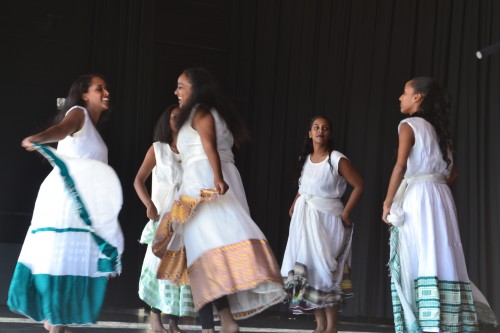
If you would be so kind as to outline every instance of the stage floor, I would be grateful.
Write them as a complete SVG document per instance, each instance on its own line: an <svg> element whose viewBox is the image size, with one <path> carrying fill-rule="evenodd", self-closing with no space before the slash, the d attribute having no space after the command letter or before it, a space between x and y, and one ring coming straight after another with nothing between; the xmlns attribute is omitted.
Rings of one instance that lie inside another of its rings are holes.
<svg viewBox="0 0 500 333"><path fill-rule="evenodd" d="M101 320L96 324L91 326L70 328L73 333L80 333L84 332L93 333L149 333L149 315L142 309L115 309L105 308L101 314ZM246 320L239 321L241 332L254 333L311 333L315 326L314 319L311 315L297 316L288 316L282 312L268 310L263 313ZM31 333L46 332L41 324L11 312L4 304L0 309L0 332L27 332ZM365 320L340 319L339 326L339 333L386 332L394 332L393 325L389 323L370 323ZM195 319L181 318L180 327L190 333L201 332L199 322ZM500 328L482 327L480 332L500 332ZM218 331L218 325L215 330Z"/></svg>
<svg viewBox="0 0 500 333"><path fill-rule="evenodd" d="M92 333L111 333L115 332L130 333L142 333L151 332L149 329L149 314L142 309L128 309L124 310L107 308L102 311L100 321L96 324L91 326L70 328L72 332L77 333L87 332ZM315 325L313 316L308 315L300 316L291 316L273 311L266 311L263 313L255 316L249 319L239 321L241 332L258 333L272 333L276 332L287 333L309 333L313 331ZM13 313L4 305L0 307L0 332L28 332L32 333L41 332L46 332L42 325L24 317ZM342 317L339 326L339 332L393 332L393 326L389 324L373 324L366 323L342 321ZM197 319L181 318L180 327L190 333L200 332L201 328ZM168 322L166 318L163 322ZM218 325L215 330L218 331Z"/></svg>

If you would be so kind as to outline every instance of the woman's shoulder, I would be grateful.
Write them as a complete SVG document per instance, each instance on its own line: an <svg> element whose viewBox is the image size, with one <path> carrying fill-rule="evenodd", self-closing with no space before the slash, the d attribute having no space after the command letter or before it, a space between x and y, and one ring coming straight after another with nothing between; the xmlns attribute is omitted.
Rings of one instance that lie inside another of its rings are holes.
<svg viewBox="0 0 500 333"><path fill-rule="evenodd" d="M421 117L408 117L408 118L401 120L401 121L398 126L398 132L399 132L402 125L406 124L410 126L414 133L422 131L425 128L432 127L432 126L428 121Z"/></svg>
<svg viewBox="0 0 500 333"><path fill-rule="evenodd" d="M411 126L420 126L424 125L429 124L428 121L421 117L417 116L413 116L411 117L406 118L402 120L401 119L399 126L400 126L405 123L409 124Z"/></svg>
<svg viewBox="0 0 500 333"><path fill-rule="evenodd" d="M207 116L211 117L215 119L217 118L216 110L212 109L205 105L200 103L193 106L193 107L188 117L188 121L189 123L193 123L193 121L197 121L201 119L203 120L207 119Z"/></svg>
<svg viewBox="0 0 500 333"><path fill-rule="evenodd" d="M169 143L160 141L156 141L154 142L153 143L153 147L156 155L161 154L167 153L167 154L171 152L173 153L173 151L172 151Z"/></svg>
<svg viewBox="0 0 500 333"><path fill-rule="evenodd" d="M157 164L161 163L160 161L164 161L162 163L165 164L165 163L170 164L171 162L180 160L180 154L174 152L171 147L169 143L158 141L157 141L153 143L153 148L156 160L157 160Z"/></svg>
<svg viewBox="0 0 500 333"><path fill-rule="evenodd" d="M198 103L194 105L191 111L191 116L193 116L195 114L206 114L211 113L212 110L216 110L214 109L212 109L206 105L202 103Z"/></svg>
<svg viewBox="0 0 500 333"><path fill-rule="evenodd" d="M65 114L67 115L70 112L74 110L81 110L85 113L83 114L87 114L88 111L87 110L85 107L77 105L76 105L74 106L73 106L67 110Z"/></svg>
<svg viewBox="0 0 500 333"><path fill-rule="evenodd" d="M333 163L337 166L342 158L344 158L348 159L344 154L336 150L333 150L330 154L330 158Z"/></svg>
<svg viewBox="0 0 500 333"><path fill-rule="evenodd" d="M332 150L332 152L330 154L331 158L348 158L344 155L346 154L341 153L341 152L336 150Z"/></svg>

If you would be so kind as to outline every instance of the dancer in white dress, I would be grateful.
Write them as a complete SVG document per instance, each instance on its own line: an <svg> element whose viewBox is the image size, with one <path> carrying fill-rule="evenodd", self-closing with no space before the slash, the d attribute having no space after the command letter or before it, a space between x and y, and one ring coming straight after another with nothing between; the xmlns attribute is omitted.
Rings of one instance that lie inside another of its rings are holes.
<svg viewBox="0 0 500 333"><path fill-rule="evenodd" d="M36 149L44 154L55 166L40 187L31 222L9 289L8 304L11 310L25 315L37 321L46 321L45 327L52 332L65 332L66 326L96 323L104 299L108 278L121 272L120 256L123 251L123 236L117 219L122 203L122 195L120 183L115 173L107 164L107 147L95 127L102 113L109 108L109 93L104 79L96 75L85 75L76 80L71 87L62 112L64 116L60 122L44 131L24 139L21 144L29 151ZM59 141L57 151L40 144Z"/></svg>
<svg viewBox="0 0 500 333"><path fill-rule="evenodd" d="M400 122L398 156L390 180L387 195L383 205L383 221L391 226L391 253L389 262L395 327L395 332L470 332L478 330L476 313L457 223L456 209L450 187L457 178L451 151L451 137L449 129L448 102L443 89L434 79L426 77L413 78L406 83L403 94L399 97L401 113L412 116Z"/></svg>
<svg viewBox="0 0 500 333"><path fill-rule="evenodd" d="M154 133L154 143L149 149L134 181L134 187L140 199L146 207L146 215L150 219L143 231L140 242L148 245L144 260L139 283L139 297L151 307L151 328L154 333L184 333L178 326L179 316L196 316L190 286L186 284L178 286L166 280L157 279L157 273L160 259L152 253L152 243L159 221L159 217L165 212L169 212L180 185L182 175L180 155L177 150L177 132L175 122L180 110L178 105L172 105L163 112L156 125ZM169 315L168 332L163 326L161 316L162 312ZM152 174L151 197L144 183Z"/></svg>
<svg viewBox="0 0 500 333"><path fill-rule="evenodd" d="M232 150L233 144L242 142L246 134L246 129L224 98L211 76L204 68L186 69L179 77L176 91L181 109L178 122L180 128L177 145L182 157L183 174L179 198L168 217L174 221L182 223L187 271L192 289L195 306L199 311L203 332L214 332L213 303L217 309L224 333L238 332L239 328L234 318L245 318L260 312L272 305L281 302L285 294L277 263L266 238L251 218L239 172L235 166ZM169 231L167 220L163 220L157 232L154 249L166 263L172 260L173 254L162 255L163 238ZM172 276L167 269L163 276Z"/></svg>
<svg viewBox="0 0 500 333"><path fill-rule="evenodd" d="M314 310L317 326L313 333L326 333L336 332L337 314L340 302L345 298L352 297L352 291L343 290L341 284L351 251L352 224L350 214L360 198L363 191L363 180L343 153L333 150L331 123L325 116L316 116L310 123L307 130L303 150L298 163L299 191L290 209L291 221L289 235L281 270L281 274L285 280L285 287L289 295L290 309L297 314L310 310ZM341 200L348 183L353 188L345 206Z"/></svg>

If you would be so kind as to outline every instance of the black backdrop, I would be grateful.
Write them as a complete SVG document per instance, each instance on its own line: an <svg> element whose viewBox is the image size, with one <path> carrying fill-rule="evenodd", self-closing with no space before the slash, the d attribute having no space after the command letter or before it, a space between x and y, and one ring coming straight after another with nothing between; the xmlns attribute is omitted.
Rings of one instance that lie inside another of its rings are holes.
<svg viewBox="0 0 500 333"><path fill-rule="evenodd" d="M237 152L237 163L243 178L253 217L267 236L280 262L288 235L288 209L296 190L292 185L292 175L308 119L315 114L326 114L334 120L334 135L338 149L348 156L365 179L365 193L353 216L356 222L353 249L353 279L356 295L342 314L347 317L388 318L392 317L387 268L388 246L387 228L380 222L381 207L397 148L397 125L400 119L398 99L405 81L417 75L431 75L447 86L453 97L452 123L460 178L454 187L463 245L470 275L500 316L500 242L499 200L500 134L496 131L500 110L500 53L479 61L474 56L476 50L500 40L500 1L430 0L337 1L333 0L191 0L187 1L133 0L1 0L0 5L1 68L0 139L3 154L0 177L0 243L23 243L38 187L50 168L40 157L24 152L19 145L22 138L44 127L54 111L56 98L65 96L70 83L81 73L100 72L108 78L113 104L111 120L104 126L103 133L110 150L110 162L122 180L124 204L120 219L126 238L123 275L111 283L107 300L109 306L139 307L136 290L144 249L137 241L145 221L144 209L133 191L132 182L151 140L153 124L163 109L176 101L173 93L177 76L184 67L205 66L216 72L235 101L253 134L253 141Z"/></svg>

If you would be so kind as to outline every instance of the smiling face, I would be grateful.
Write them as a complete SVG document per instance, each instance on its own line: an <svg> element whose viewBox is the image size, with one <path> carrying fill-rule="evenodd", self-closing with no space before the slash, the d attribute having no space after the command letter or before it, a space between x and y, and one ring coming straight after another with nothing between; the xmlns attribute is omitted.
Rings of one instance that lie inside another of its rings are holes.
<svg viewBox="0 0 500 333"><path fill-rule="evenodd" d="M402 114L412 115L413 113L417 112L422 101L422 94L416 93L412 84L409 80L405 85L403 94L399 97L400 105L400 110Z"/></svg>
<svg viewBox="0 0 500 333"><path fill-rule="evenodd" d="M332 133L331 132L331 126L328 120L320 117L314 120L311 125L309 132L309 138L315 143L321 145L326 145L331 137Z"/></svg>
<svg viewBox="0 0 500 333"><path fill-rule="evenodd" d="M174 93L178 98L179 106L182 107L187 101L191 95L192 86L187 76L184 73L179 76L177 83L177 87Z"/></svg>
<svg viewBox="0 0 500 333"><path fill-rule="evenodd" d="M91 78L91 83L89 87L87 92L82 95L82 99L83 99L88 109L92 109L105 110L109 109L109 92L107 89L106 83L101 77L95 76Z"/></svg>

